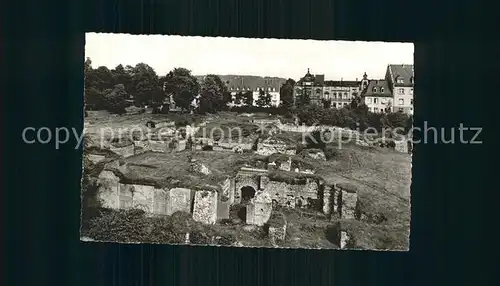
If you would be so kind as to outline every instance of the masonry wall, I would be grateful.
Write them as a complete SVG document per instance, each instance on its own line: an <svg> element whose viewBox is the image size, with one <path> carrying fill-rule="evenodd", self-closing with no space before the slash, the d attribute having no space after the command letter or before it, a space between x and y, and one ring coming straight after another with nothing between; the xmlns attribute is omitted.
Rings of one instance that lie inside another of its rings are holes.
<svg viewBox="0 0 500 286"><path fill-rule="evenodd" d="M358 202L357 189L355 186L348 184L336 184L335 188L337 189L338 195L338 201L340 217L343 219L355 219L359 217L358 208Z"/></svg>
<svg viewBox="0 0 500 286"><path fill-rule="evenodd" d="M120 207L119 202L119 179L114 173L110 171L105 170L100 173L98 178L99 182L98 195L97 193L98 198L101 202L102 207L106 208L117 209Z"/></svg>
<svg viewBox="0 0 500 286"><path fill-rule="evenodd" d="M182 212L191 213L191 208L193 196L193 191L189 189L185 188L173 188L168 191L167 209L167 215L171 215L176 212L180 211Z"/></svg>
<svg viewBox="0 0 500 286"><path fill-rule="evenodd" d="M215 224L217 220L217 205L218 203L217 192L213 191L208 191L197 191L195 195L194 201L193 218L196 221L206 224Z"/></svg>
<svg viewBox="0 0 500 286"><path fill-rule="evenodd" d="M259 191L259 187L260 179L258 175L254 175L238 174L235 179L234 204L235 203L240 203L241 201L241 188L248 186L252 187L255 191Z"/></svg>

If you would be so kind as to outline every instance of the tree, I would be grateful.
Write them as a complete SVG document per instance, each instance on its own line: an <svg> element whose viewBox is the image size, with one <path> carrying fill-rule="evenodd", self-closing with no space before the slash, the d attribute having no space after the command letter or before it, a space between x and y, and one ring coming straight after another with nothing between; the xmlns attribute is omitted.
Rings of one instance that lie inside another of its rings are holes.
<svg viewBox="0 0 500 286"><path fill-rule="evenodd" d="M235 99L234 103L237 105L242 104L244 100L244 95L241 91L239 92L235 95Z"/></svg>
<svg viewBox="0 0 500 286"><path fill-rule="evenodd" d="M252 91L248 91L243 94L243 102L246 106L251 107L253 106L253 93Z"/></svg>
<svg viewBox="0 0 500 286"><path fill-rule="evenodd" d="M124 84L117 84L113 89L109 89L105 91L104 98L104 103L105 109L112 113L123 114L127 111L125 110L126 104L126 99L128 95L125 90Z"/></svg>
<svg viewBox="0 0 500 286"><path fill-rule="evenodd" d="M216 113L218 109L220 103L220 99L216 96L213 90L203 90L200 99L199 103L198 112L202 114L209 113Z"/></svg>
<svg viewBox="0 0 500 286"><path fill-rule="evenodd" d="M257 106L262 107L269 107L271 103L271 99L272 99L270 94L261 89L259 89L259 96L256 102Z"/></svg>
<svg viewBox="0 0 500 286"><path fill-rule="evenodd" d="M114 85L121 84L123 84L127 92L131 92L133 91L133 87L132 74L124 68L122 64L119 64L119 65L114 68L116 69L111 70Z"/></svg>
<svg viewBox="0 0 500 286"><path fill-rule="evenodd" d="M202 91L200 101L200 107L202 99L204 101L211 100L210 106L211 106L210 110L215 111L211 109L220 110L227 108L227 102L225 101L224 94L228 93L228 90L226 86L219 76L210 74L205 77L201 85L201 89ZM205 107L207 106L205 101L204 103ZM227 94L226 97L227 100Z"/></svg>
<svg viewBox="0 0 500 286"><path fill-rule="evenodd" d="M94 70L92 72L92 78L94 82L93 82L91 86L93 86L101 91L104 90L113 88L114 85L113 78L111 71L106 67L105 66L101 66Z"/></svg>
<svg viewBox="0 0 500 286"><path fill-rule="evenodd" d="M156 73L153 68L148 65L144 63L139 63L134 67L130 70L131 76L130 92L134 97L136 104L140 105L149 104L153 106L153 107L162 102L165 96L161 89L158 77Z"/></svg>
<svg viewBox="0 0 500 286"><path fill-rule="evenodd" d="M280 99L282 103L282 104L286 109L290 109L293 105L294 101L293 94L294 90L295 82L294 80L289 78L280 88Z"/></svg>
<svg viewBox="0 0 500 286"><path fill-rule="evenodd" d="M165 91L166 95L172 95L176 105L185 110L189 110L191 104L193 99L199 94L200 90L200 86L196 78L197 77L192 76L190 71L184 68L175 68L166 75L164 83Z"/></svg>
<svg viewBox="0 0 500 286"><path fill-rule="evenodd" d="M361 97L356 91L355 93L354 91L352 100L349 106L352 109L356 109L359 104L360 106L361 102Z"/></svg>

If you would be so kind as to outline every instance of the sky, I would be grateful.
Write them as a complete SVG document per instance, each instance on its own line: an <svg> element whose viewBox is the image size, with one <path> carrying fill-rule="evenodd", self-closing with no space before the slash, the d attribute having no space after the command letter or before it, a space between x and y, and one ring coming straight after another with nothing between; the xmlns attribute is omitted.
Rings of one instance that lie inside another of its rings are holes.
<svg viewBox="0 0 500 286"><path fill-rule="evenodd" d="M370 79L384 79L387 64L413 64L414 52L414 43L363 42L359 41L332 41L242 38L167 36L163 35L138 35L120 34L86 33L85 57L90 57L94 68L105 66L111 69L120 64L133 66L142 62L154 68L159 76L163 76L176 67L182 67L191 70L193 75L217 74L222 75L234 74L239 75L273 76L287 78L299 79L310 69L310 74L324 74L326 80L350 80L361 79L365 71Z"/></svg>

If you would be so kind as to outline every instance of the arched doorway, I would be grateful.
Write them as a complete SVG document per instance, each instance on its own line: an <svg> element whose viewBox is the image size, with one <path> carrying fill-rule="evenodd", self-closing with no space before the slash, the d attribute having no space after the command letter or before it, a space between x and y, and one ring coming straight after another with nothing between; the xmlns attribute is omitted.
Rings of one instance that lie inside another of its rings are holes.
<svg viewBox="0 0 500 286"><path fill-rule="evenodd" d="M255 192L256 192L254 188L250 186L246 186L241 188L241 202L244 203L248 203L251 199L255 197Z"/></svg>

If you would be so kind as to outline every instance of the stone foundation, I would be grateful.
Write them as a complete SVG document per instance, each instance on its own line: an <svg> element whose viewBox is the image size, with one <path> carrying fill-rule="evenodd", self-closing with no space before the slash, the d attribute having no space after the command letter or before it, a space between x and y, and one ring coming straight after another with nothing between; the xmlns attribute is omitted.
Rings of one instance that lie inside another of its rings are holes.
<svg viewBox="0 0 500 286"><path fill-rule="evenodd" d="M217 209L217 218L218 220L229 219L230 209L230 202L228 201L224 201L226 202L218 202Z"/></svg>
<svg viewBox="0 0 500 286"><path fill-rule="evenodd" d="M336 188L339 193L339 199L338 204L340 207L340 217L343 219L354 219L358 218L358 214L357 203L358 202L357 189L356 187L350 184L340 184L340 183L336 185Z"/></svg>
<svg viewBox="0 0 500 286"><path fill-rule="evenodd" d="M95 164L100 162L104 160L106 157L103 155L92 154L88 154L87 157L91 162Z"/></svg>
<svg viewBox="0 0 500 286"><path fill-rule="evenodd" d="M285 240L286 235L287 223L282 213L273 213L269 221L268 235L269 235L272 244L276 244L278 241L282 241Z"/></svg>
<svg viewBox="0 0 500 286"><path fill-rule="evenodd" d="M213 191L204 190L200 191L196 191L194 202L193 216L193 220L206 224L215 224L217 220L217 211L218 199L217 192Z"/></svg>
<svg viewBox="0 0 500 286"><path fill-rule="evenodd" d="M186 212L187 213L191 213L192 195L192 190L185 188L173 188L168 191L168 199L167 214L170 215L178 211Z"/></svg>
<svg viewBox="0 0 500 286"><path fill-rule="evenodd" d="M257 191L255 196L247 206L246 219L246 223L252 225L263 226L268 221L271 216L272 208L272 201L271 197L268 193L261 191Z"/></svg>

